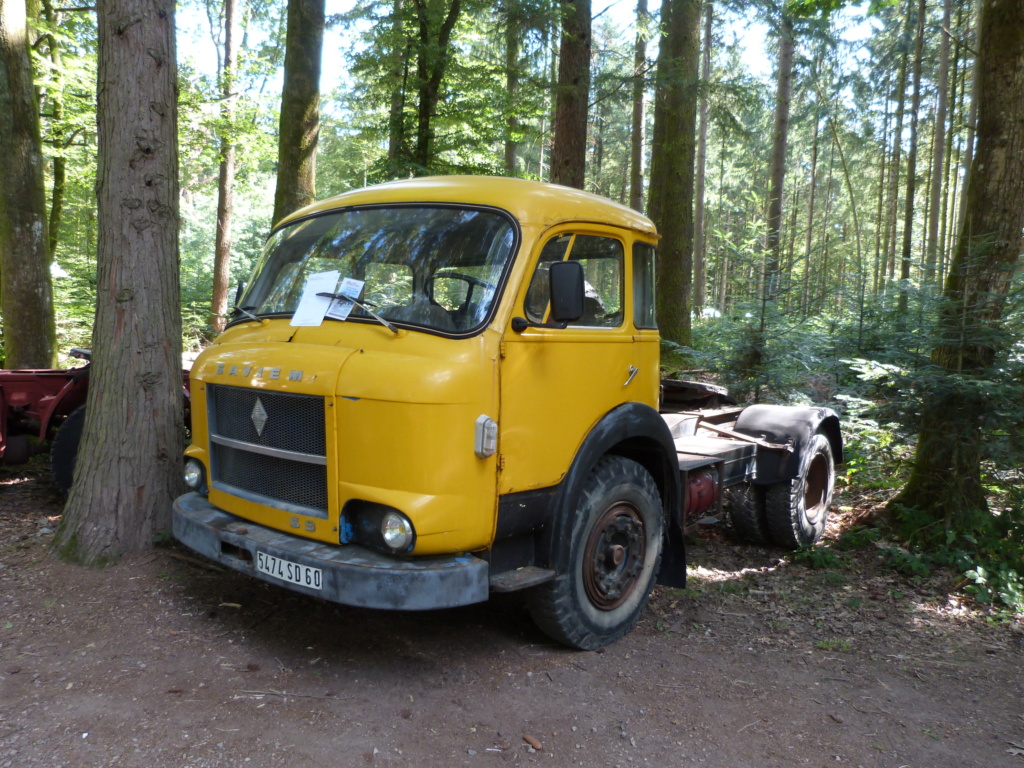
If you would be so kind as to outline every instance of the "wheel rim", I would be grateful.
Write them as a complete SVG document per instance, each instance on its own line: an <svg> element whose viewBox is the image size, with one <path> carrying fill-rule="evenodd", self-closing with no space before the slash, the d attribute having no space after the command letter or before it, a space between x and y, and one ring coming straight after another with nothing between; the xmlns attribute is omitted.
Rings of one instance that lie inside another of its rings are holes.
<svg viewBox="0 0 1024 768"><path fill-rule="evenodd" d="M643 521L637 508L631 504L619 501L603 513L591 530L586 543L583 578L585 592L591 603L600 610L612 610L625 602L636 589L644 561L646 546Z"/></svg>
<svg viewBox="0 0 1024 768"><path fill-rule="evenodd" d="M818 453L812 460L805 476L804 505L806 518L810 524L815 525L824 517L828 507L830 469L828 457Z"/></svg>

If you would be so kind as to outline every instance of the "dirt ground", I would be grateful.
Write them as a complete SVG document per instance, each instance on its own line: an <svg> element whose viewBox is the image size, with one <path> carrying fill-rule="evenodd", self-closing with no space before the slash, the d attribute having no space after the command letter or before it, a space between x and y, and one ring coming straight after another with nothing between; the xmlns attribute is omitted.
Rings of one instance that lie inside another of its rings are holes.
<svg viewBox="0 0 1024 768"><path fill-rule="evenodd" d="M685 590L657 589L637 631L600 653L573 652L552 644L532 626L520 597L511 594L478 606L413 615L350 609L308 599L217 568L171 544L104 570L87 570L56 561L47 549L61 509L41 463L26 468L0 468L0 768L101 766L276 767L551 765L555 766L875 766L919 768L1024 766L1024 629L1018 624L990 624L949 597L952 574L938 574L916 582L884 568L876 551L856 551L835 569L811 569L772 550L738 546L716 530L705 531L689 550L690 586Z"/></svg>

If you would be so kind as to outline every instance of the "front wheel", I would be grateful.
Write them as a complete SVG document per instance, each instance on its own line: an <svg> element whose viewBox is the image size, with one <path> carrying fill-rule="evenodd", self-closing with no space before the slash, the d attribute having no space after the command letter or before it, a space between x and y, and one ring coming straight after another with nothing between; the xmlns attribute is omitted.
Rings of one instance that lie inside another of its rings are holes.
<svg viewBox="0 0 1024 768"><path fill-rule="evenodd" d="M653 588L662 553L664 519L659 491L651 475L637 462L618 456L607 456L599 461L592 470L578 501L569 537L564 545L569 547L568 569L549 582L532 590L529 598L531 615L540 629L557 641L582 650L593 650L608 645L628 633L635 626Z"/></svg>
<svg viewBox="0 0 1024 768"><path fill-rule="evenodd" d="M812 438L802 456L798 474L792 481L767 487L765 498L766 522L772 538L777 545L792 549L811 546L819 540L824 531L832 498L835 481L835 468L831 446L824 434L816 433Z"/></svg>

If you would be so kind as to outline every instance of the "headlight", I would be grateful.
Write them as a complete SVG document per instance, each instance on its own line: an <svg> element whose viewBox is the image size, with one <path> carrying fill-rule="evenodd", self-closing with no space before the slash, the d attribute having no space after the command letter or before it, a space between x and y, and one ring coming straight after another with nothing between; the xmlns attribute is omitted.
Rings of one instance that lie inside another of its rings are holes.
<svg viewBox="0 0 1024 768"><path fill-rule="evenodd" d="M405 517L396 512L388 512L383 518L381 525L381 535L386 545L394 551L406 550L412 542L413 532L411 524Z"/></svg>
<svg viewBox="0 0 1024 768"><path fill-rule="evenodd" d="M196 491L200 490L204 484L204 469L202 463L192 457L185 462L184 473L184 480L186 484L191 490Z"/></svg>

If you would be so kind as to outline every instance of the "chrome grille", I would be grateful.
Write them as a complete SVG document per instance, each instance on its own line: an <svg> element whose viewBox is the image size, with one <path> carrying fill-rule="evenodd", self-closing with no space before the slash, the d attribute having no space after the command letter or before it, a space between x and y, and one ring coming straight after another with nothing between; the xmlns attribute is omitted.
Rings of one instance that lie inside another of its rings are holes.
<svg viewBox="0 0 1024 768"><path fill-rule="evenodd" d="M211 480L214 486L231 493L286 510L325 515L328 507L324 400L319 397L209 384L207 390L211 446ZM258 399L266 415L265 424L252 418Z"/></svg>
<svg viewBox="0 0 1024 768"><path fill-rule="evenodd" d="M328 503L326 491L327 485L326 466L304 463L250 452L227 446L211 444L213 464L217 469L214 479L264 498L264 503L281 508L280 502L326 513Z"/></svg>
<svg viewBox="0 0 1024 768"><path fill-rule="evenodd" d="M320 397L273 392L229 386L207 386L210 409L211 432L224 437L256 445L322 456L326 455L324 412L324 401ZM258 433L251 417L258 397L268 416L262 435Z"/></svg>

